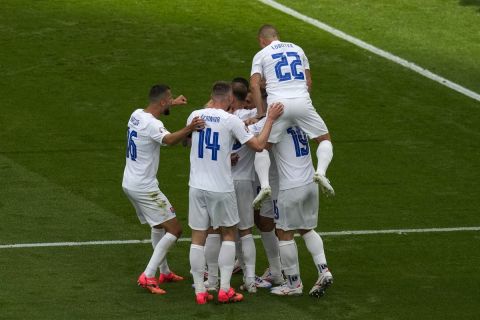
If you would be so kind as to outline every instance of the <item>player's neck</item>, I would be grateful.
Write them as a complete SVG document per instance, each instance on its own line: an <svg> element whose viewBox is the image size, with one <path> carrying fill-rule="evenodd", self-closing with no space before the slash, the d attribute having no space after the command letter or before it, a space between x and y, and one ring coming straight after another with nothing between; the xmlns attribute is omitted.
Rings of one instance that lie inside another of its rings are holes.
<svg viewBox="0 0 480 320"><path fill-rule="evenodd" d="M155 106L149 105L144 109L144 112L152 114L154 117L158 119L159 118L161 114L161 110Z"/></svg>
<svg viewBox="0 0 480 320"><path fill-rule="evenodd" d="M217 109L225 110L226 108L225 109L225 104L220 102L210 101L206 106L206 108L210 108Z"/></svg>

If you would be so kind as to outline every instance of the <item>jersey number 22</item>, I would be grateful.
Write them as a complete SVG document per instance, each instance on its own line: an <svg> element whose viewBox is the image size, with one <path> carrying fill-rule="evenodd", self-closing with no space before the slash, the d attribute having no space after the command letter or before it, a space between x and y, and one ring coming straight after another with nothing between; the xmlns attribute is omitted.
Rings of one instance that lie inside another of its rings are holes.
<svg viewBox="0 0 480 320"><path fill-rule="evenodd" d="M287 52L285 53L280 53L272 54L272 58L275 60L280 59L275 66L275 70L277 78L280 82L285 81L291 80L293 75L293 79L300 80L304 80L305 78L304 73L297 70L297 66L301 66L302 62L297 52ZM282 72L282 67L284 67L288 65L291 72ZM289 62L288 57L294 57L294 59Z"/></svg>

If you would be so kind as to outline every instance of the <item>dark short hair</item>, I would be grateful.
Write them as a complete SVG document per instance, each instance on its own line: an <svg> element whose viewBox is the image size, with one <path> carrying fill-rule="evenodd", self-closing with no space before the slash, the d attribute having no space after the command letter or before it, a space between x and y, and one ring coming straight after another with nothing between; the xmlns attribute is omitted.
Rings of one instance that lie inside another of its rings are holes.
<svg viewBox="0 0 480 320"><path fill-rule="evenodd" d="M162 99L167 91L171 89L170 88L168 85L162 84L157 84L153 86L152 86L149 93L149 101L152 102L157 102Z"/></svg>
<svg viewBox="0 0 480 320"><path fill-rule="evenodd" d="M237 82L240 83L244 84L248 91L249 87L249 81L246 79L242 77L236 77L232 80L232 84Z"/></svg>
<svg viewBox="0 0 480 320"><path fill-rule="evenodd" d="M232 87L230 83L225 81L219 81L215 82L212 88L212 92L211 96L213 100L223 100L231 93L232 89Z"/></svg>
<svg viewBox="0 0 480 320"><path fill-rule="evenodd" d="M248 90L244 83L240 82L232 82L231 87L232 85L232 92L236 99L240 101L245 101L246 98L248 93Z"/></svg>
<svg viewBox="0 0 480 320"><path fill-rule="evenodd" d="M277 38L278 36L278 32L276 28L272 25L266 24L261 26L258 32L258 36L262 38L268 39Z"/></svg>

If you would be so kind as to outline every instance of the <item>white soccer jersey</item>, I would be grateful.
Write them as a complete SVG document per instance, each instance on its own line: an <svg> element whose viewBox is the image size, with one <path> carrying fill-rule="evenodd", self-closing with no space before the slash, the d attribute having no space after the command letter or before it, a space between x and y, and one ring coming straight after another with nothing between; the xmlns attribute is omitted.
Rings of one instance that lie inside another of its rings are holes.
<svg viewBox="0 0 480 320"><path fill-rule="evenodd" d="M306 79L305 70L310 69L308 60L302 48L292 43L276 41L273 41L254 56L252 64L251 75L258 73L266 80L266 89L268 96L267 100L269 104L283 98L292 98L309 97L308 89Z"/></svg>
<svg viewBox="0 0 480 320"><path fill-rule="evenodd" d="M192 119L196 116L201 117L206 123L205 129L198 131L194 131L192 135L192 145L190 155L190 175L189 186L203 190L215 192L233 192L234 188L231 170L231 159L232 147L236 139L242 145L254 136L247 129L242 121L236 116L228 113L220 109L206 108L192 112L187 121L187 125L191 123Z"/></svg>
<svg viewBox="0 0 480 320"><path fill-rule="evenodd" d="M254 181L255 177L254 165L255 153L257 153L246 145L242 145L239 141L235 141L232 149L232 153L236 153L239 157L239 159L236 165L232 167L232 172L233 180L245 180ZM256 110L238 109L233 114L239 117L243 121L253 117L256 115Z"/></svg>
<svg viewBox="0 0 480 320"><path fill-rule="evenodd" d="M285 190L306 185L313 182L314 170L309 147L307 135L298 127L291 127L286 130L285 135L281 140L281 141L273 145L273 150L277 166L279 177L279 190Z"/></svg>
<svg viewBox="0 0 480 320"><path fill-rule="evenodd" d="M123 179L122 186L130 190L143 191L152 191L158 189L158 181L156 177L159 164L160 154L160 146L165 135L170 133L165 128L162 122L149 113L144 112L142 109L137 109L132 114L128 122L127 139L126 162Z"/></svg>

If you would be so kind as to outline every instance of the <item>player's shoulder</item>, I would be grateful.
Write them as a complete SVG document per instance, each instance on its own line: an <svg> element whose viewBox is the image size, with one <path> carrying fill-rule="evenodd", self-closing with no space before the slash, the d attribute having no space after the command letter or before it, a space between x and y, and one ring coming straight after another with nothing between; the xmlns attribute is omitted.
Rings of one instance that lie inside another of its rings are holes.
<svg viewBox="0 0 480 320"><path fill-rule="evenodd" d="M131 126L139 128L141 127L145 127L148 124L149 120L145 113L143 109L139 108L139 109L134 110L131 115L128 122Z"/></svg>

